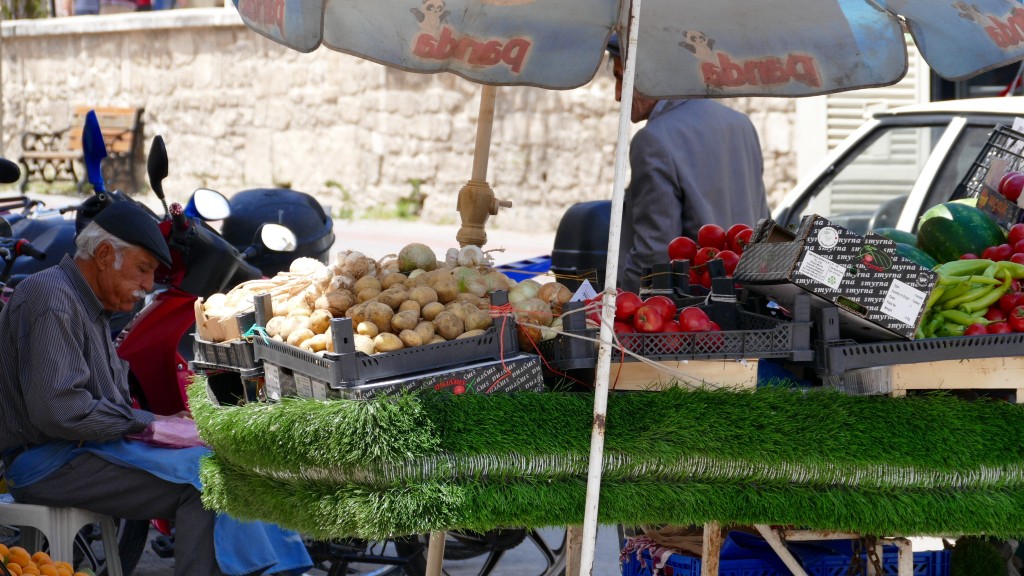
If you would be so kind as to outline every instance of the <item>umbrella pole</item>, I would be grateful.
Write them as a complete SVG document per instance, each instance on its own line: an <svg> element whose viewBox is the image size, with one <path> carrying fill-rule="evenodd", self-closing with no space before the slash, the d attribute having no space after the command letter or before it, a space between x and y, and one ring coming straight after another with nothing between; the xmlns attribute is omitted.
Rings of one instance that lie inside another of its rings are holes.
<svg viewBox="0 0 1024 576"><path fill-rule="evenodd" d="M625 185L625 172L632 103L639 15L642 0L631 0L632 7L629 13L628 34L623 74L622 93L614 169L614 181L611 205L610 224L600 332L600 343L595 378L595 392L591 441L580 566L582 574L592 576L598 524L598 512L603 464L603 455L606 425L607 402L615 305L615 286L617 275Z"/></svg>
<svg viewBox="0 0 1024 576"><path fill-rule="evenodd" d="M487 239L484 227L489 215L496 215L500 207L512 207L511 201L503 201L496 198L487 180L489 153L497 87L484 84L482 89L474 155L474 160L471 178L458 193L457 210L461 215L462 226L455 237L461 246L471 245L484 246Z"/></svg>

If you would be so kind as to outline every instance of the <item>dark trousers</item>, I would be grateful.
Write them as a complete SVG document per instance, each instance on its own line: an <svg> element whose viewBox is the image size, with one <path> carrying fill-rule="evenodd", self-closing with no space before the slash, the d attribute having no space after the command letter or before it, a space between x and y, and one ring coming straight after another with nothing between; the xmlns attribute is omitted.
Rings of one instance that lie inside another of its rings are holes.
<svg viewBox="0 0 1024 576"><path fill-rule="evenodd" d="M215 513L202 507L199 491L192 486L167 482L147 472L114 464L90 453L79 456L42 480L24 487L10 487L11 493L18 502L59 507L65 506L82 508L118 518L137 519L167 518L175 521L175 553L174 576L222 575L215 558L213 533Z"/></svg>

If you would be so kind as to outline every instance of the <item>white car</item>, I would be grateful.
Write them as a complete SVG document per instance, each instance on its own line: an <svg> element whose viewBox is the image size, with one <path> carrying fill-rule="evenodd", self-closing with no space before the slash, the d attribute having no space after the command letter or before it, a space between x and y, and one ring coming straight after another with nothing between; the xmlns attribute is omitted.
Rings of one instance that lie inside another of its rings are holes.
<svg viewBox="0 0 1024 576"><path fill-rule="evenodd" d="M955 197L959 185L972 166L996 125L1012 128L1016 117L1024 118L1024 97L958 99L911 106L876 113L838 146L807 177L802 179L773 212L773 219L785 225L797 225L804 214L818 214L858 233L881 227L892 227L914 233L919 216L930 207Z"/></svg>

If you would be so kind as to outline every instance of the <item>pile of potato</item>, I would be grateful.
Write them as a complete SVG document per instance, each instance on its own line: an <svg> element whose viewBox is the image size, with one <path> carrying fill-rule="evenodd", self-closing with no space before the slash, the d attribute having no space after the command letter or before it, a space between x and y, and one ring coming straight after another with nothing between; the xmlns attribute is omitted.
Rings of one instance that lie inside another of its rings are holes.
<svg viewBox="0 0 1024 576"><path fill-rule="evenodd" d="M510 290L516 282L484 263L473 261L464 266L450 256L439 263L425 245L409 245L396 257L387 257L380 262L354 251L339 252L330 267L310 258L297 258L287 270L270 279L245 282L225 294L212 295L203 305L207 316L225 318L252 309L254 295L269 292L273 305L273 316L264 328L270 337L313 353L333 351L330 323L332 318L347 317L353 320L355 348L367 354L387 352L481 334L492 325L489 294L495 290ZM419 258L403 257L408 252Z"/></svg>

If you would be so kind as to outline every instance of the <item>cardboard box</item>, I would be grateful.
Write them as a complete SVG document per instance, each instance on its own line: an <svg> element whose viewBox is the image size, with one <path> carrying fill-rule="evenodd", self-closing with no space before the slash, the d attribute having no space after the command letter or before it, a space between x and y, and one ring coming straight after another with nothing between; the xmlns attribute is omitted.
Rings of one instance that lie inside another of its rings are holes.
<svg viewBox="0 0 1024 576"><path fill-rule="evenodd" d="M276 400L283 396L293 396L325 400L332 399L367 399L382 395L394 395L431 389L437 391L455 393L481 393L486 394L525 391L544 391L544 383L540 357L532 354L520 354L509 359L476 363L440 370L369 382L361 385L346 387L335 387L298 372L264 361L265 390L267 399Z"/></svg>
<svg viewBox="0 0 1024 576"><path fill-rule="evenodd" d="M733 278L751 292L773 297L784 306L788 306L797 292L805 291L813 295L812 306L836 305L840 311L840 332L844 337L859 341L912 339L923 315L926 301L937 280L937 274L897 254L895 243L877 234L861 236L818 215L805 216L795 233L770 220L763 221L745 250Z"/></svg>
<svg viewBox="0 0 1024 576"><path fill-rule="evenodd" d="M222 318L210 317L206 315L203 309L203 298L199 297L194 304L196 323L196 330L200 338L209 342L225 342L240 339L241 334L239 317ZM250 327L253 322L249 322ZM248 316L252 316L252 312Z"/></svg>

